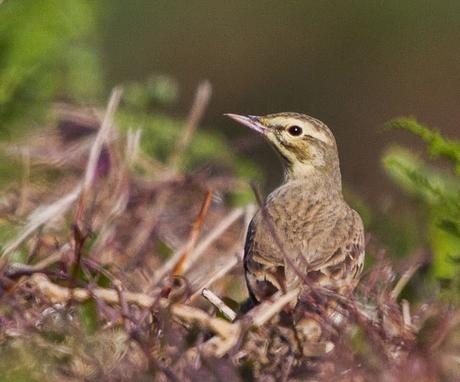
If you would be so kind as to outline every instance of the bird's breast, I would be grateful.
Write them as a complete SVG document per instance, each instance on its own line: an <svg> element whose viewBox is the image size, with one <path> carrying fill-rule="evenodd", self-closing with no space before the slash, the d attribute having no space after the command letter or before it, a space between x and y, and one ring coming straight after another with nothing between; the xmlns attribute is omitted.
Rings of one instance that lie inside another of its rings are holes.
<svg viewBox="0 0 460 382"><path fill-rule="evenodd" d="M312 190L300 184L279 187L268 196L264 205L264 213L260 212L255 220L258 227L254 239L256 247L267 256L279 258L283 249L289 255L293 256L297 253L309 254L309 257L315 258L315 250L330 232L333 224L342 212L343 199L335 193L328 193L321 189Z"/></svg>

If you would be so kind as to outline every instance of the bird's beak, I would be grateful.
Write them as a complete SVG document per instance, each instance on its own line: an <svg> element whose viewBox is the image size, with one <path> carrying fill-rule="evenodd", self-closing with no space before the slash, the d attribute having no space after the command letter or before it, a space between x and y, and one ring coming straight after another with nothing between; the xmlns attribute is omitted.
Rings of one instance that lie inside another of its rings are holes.
<svg viewBox="0 0 460 382"><path fill-rule="evenodd" d="M265 135L267 131L267 127L261 123L260 118L259 116L255 116L251 115L246 116L228 113L224 115L234 120L239 123L248 127L260 133Z"/></svg>

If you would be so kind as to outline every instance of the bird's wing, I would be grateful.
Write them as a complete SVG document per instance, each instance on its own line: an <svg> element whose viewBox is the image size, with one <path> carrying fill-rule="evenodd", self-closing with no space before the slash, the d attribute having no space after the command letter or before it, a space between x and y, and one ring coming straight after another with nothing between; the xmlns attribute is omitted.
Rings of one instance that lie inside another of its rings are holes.
<svg viewBox="0 0 460 382"><path fill-rule="evenodd" d="M252 282L250 272L250 254L252 250L255 233L255 226L254 219L252 219L248 227L248 229L245 242L243 262L245 274L246 283L247 285L250 298L254 302L258 301L257 300L252 287Z"/></svg>
<svg viewBox="0 0 460 382"><path fill-rule="evenodd" d="M244 263L245 276L249 294L254 303L274 294L277 290L284 289L284 271L283 262L279 260L275 261L271 258L265 256L266 248L263 244L273 245L271 236L263 236L269 239L265 242L260 242L256 237L260 228L263 232L265 227L260 224L261 215L259 211L252 220L248 228L245 245L245 250L243 263Z"/></svg>
<svg viewBox="0 0 460 382"><path fill-rule="evenodd" d="M296 257L295 265L302 275L306 275L308 279L315 284L330 288L354 288L362 269L364 257L364 230L360 216L344 202L341 206L335 205L323 206L323 211L310 218L308 226L310 236L304 236L306 244ZM285 272L288 289L297 285L303 281L299 279L296 271L292 269L292 265L286 264Z"/></svg>

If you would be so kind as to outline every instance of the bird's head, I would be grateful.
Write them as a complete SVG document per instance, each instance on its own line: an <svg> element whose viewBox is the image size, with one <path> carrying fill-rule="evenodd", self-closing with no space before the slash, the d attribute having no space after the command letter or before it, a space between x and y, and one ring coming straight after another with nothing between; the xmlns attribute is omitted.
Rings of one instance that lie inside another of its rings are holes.
<svg viewBox="0 0 460 382"><path fill-rule="evenodd" d="M278 113L262 116L226 114L230 118L256 131L265 137L280 155L285 163L288 178L308 177L317 175L327 177L340 184L340 175L338 154L335 139L332 133L324 123L307 115L296 113Z"/></svg>

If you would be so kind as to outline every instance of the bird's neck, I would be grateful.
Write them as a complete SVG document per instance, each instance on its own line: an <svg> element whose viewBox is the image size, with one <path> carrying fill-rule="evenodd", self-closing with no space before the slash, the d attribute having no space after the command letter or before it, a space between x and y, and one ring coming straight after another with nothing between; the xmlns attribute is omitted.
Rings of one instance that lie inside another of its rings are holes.
<svg viewBox="0 0 460 382"><path fill-rule="evenodd" d="M327 190L341 192L342 188L341 175L339 166L320 167L316 167L313 165L303 163L291 166L285 168L284 179L284 184L295 183L305 183L309 188L316 189L323 188Z"/></svg>

